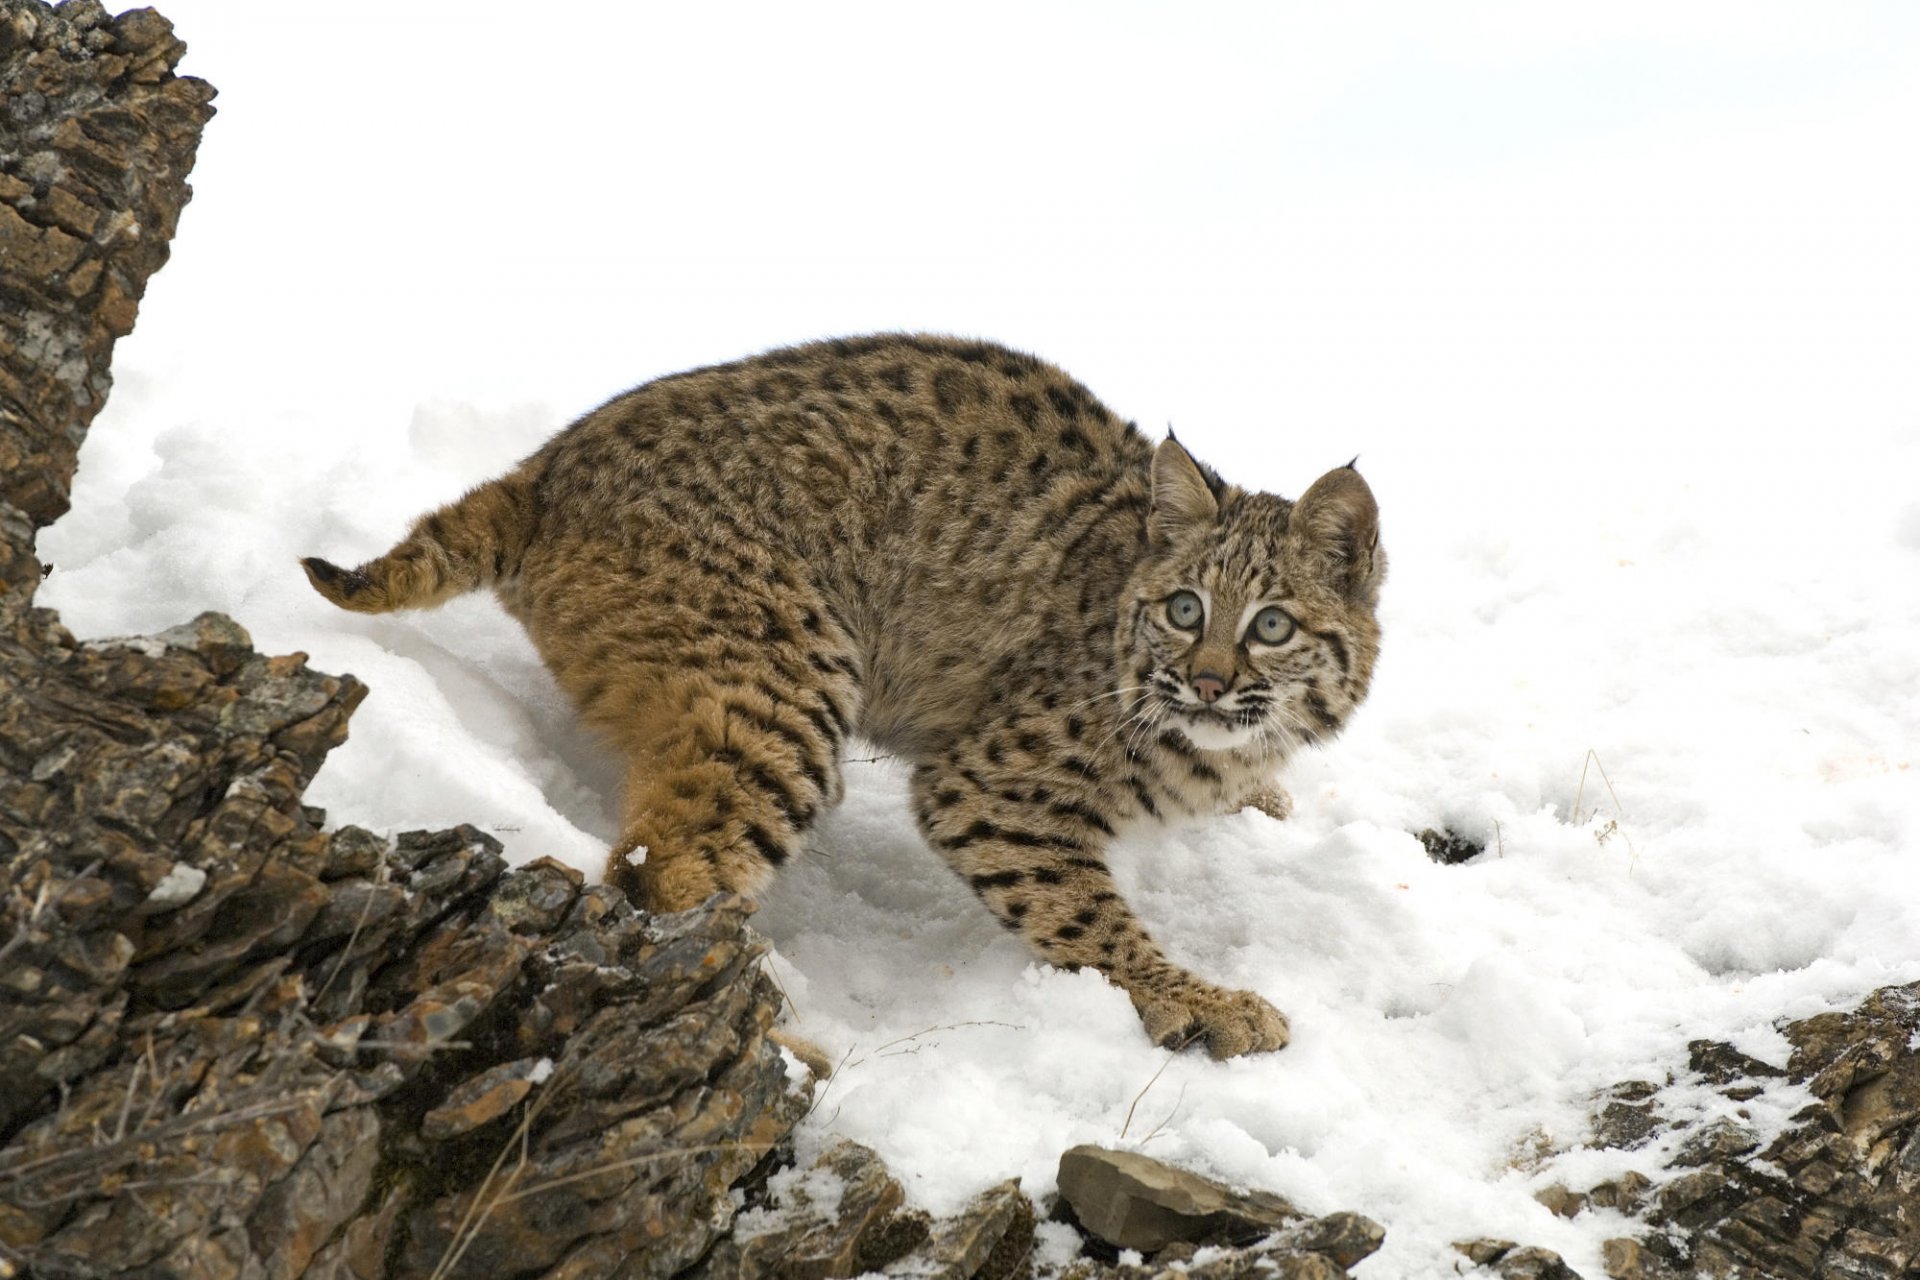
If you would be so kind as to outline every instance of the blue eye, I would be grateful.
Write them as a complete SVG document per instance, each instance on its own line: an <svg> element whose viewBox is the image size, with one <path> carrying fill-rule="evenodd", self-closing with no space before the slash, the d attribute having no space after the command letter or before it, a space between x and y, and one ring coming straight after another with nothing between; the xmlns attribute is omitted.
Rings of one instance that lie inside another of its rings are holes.
<svg viewBox="0 0 1920 1280"><path fill-rule="evenodd" d="M1295 622L1286 612L1276 606L1268 606L1257 613L1247 632L1248 640L1271 646L1280 645L1291 637L1295 629Z"/></svg>
<svg viewBox="0 0 1920 1280"><path fill-rule="evenodd" d="M1169 620L1178 628L1190 630L1197 629L1204 616L1204 607L1198 595L1193 592L1183 590L1176 593L1168 599L1166 607Z"/></svg>

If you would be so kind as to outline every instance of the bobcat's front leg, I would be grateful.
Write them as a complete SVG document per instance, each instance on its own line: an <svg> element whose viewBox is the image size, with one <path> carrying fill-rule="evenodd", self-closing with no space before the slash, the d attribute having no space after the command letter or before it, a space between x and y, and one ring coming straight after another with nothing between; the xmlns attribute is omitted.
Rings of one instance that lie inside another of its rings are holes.
<svg viewBox="0 0 1920 1280"><path fill-rule="evenodd" d="M1290 1038L1286 1019L1260 995L1217 986L1168 961L1117 891L1100 852L1105 823L1088 805L1038 789L1021 801L984 788L977 772L922 766L914 778L914 808L926 836L1003 924L1019 933L1041 957L1061 968L1094 968L1127 991L1152 1040L1172 1048L1202 1041L1215 1059L1278 1049Z"/></svg>

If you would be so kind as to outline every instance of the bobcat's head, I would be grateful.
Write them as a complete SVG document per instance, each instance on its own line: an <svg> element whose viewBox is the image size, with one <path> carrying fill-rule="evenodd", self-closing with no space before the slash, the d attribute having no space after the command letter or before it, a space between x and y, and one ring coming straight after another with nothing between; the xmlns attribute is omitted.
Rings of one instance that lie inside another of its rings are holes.
<svg viewBox="0 0 1920 1280"><path fill-rule="evenodd" d="M1160 729L1175 729L1196 748L1282 756L1298 743L1324 740L1338 731L1368 690L1380 634L1375 611L1386 558L1379 544L1377 507L1368 485L1351 465L1327 472L1296 503L1226 485L1169 437L1153 455L1148 557L1135 569L1121 604L1116 641L1123 687L1139 687L1136 715Z"/></svg>

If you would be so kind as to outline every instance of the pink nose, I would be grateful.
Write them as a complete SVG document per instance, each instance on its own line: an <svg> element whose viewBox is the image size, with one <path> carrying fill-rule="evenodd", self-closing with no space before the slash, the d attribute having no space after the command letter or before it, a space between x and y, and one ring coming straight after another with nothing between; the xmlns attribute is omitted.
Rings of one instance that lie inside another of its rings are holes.
<svg viewBox="0 0 1920 1280"><path fill-rule="evenodd" d="M1190 678L1192 687L1203 703L1210 704L1219 699L1226 691L1226 683L1222 678L1211 673L1202 673Z"/></svg>

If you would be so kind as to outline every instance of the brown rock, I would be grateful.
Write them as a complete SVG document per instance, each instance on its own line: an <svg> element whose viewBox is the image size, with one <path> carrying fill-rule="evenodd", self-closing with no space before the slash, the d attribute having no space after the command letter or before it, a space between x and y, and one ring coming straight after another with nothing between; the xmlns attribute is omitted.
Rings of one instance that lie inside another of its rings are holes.
<svg viewBox="0 0 1920 1280"><path fill-rule="evenodd" d="M1378 1250L1384 1240L1384 1230L1372 1220L1353 1212L1339 1212L1284 1228L1261 1247L1271 1255L1312 1254L1324 1256L1341 1268L1351 1268Z"/></svg>
<svg viewBox="0 0 1920 1280"><path fill-rule="evenodd" d="M1115 1247L1153 1252L1176 1240L1217 1244L1247 1243L1305 1217L1280 1197L1258 1192L1238 1192L1225 1185L1136 1153L1079 1145L1061 1156L1058 1179L1060 1194L1084 1228Z"/></svg>
<svg viewBox="0 0 1920 1280"><path fill-rule="evenodd" d="M1638 1212L1644 1204L1652 1184L1649 1178L1635 1171L1630 1171L1617 1178L1597 1185L1588 1192L1589 1201L1597 1206L1630 1215Z"/></svg>
<svg viewBox="0 0 1920 1280"><path fill-rule="evenodd" d="M1693 1131L1682 1145L1673 1163L1681 1167L1693 1168L1713 1164L1722 1164L1753 1151L1759 1145L1754 1132L1746 1126L1727 1118L1719 1118Z"/></svg>
<svg viewBox="0 0 1920 1280"><path fill-rule="evenodd" d="M1555 1183L1536 1191L1533 1198L1557 1216L1565 1218L1573 1218L1587 1207L1587 1198L1585 1194L1572 1192L1562 1184Z"/></svg>
<svg viewBox="0 0 1920 1280"><path fill-rule="evenodd" d="M1495 1262L1519 1246L1512 1241L1482 1238L1470 1241L1455 1242L1452 1247L1477 1266L1485 1266Z"/></svg>
<svg viewBox="0 0 1920 1280"><path fill-rule="evenodd" d="M1631 1238L1622 1237L1605 1240L1602 1247L1605 1274L1612 1280L1670 1280L1675 1275L1663 1262L1640 1242Z"/></svg>
<svg viewBox="0 0 1920 1280"><path fill-rule="evenodd" d="M1524 1247L1515 1249L1501 1256L1494 1265L1495 1274L1506 1280L1580 1280L1579 1274L1571 1269L1557 1253L1537 1247Z"/></svg>
<svg viewBox="0 0 1920 1280"><path fill-rule="evenodd" d="M1003 1280L1017 1273L1019 1265L1033 1245L1035 1216L1032 1204L1020 1190L1018 1179L999 1184L978 1195L955 1216L932 1223L926 1242L885 1266L885 1275L930 1280Z"/></svg>

